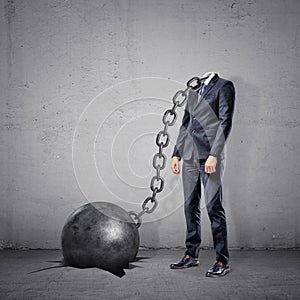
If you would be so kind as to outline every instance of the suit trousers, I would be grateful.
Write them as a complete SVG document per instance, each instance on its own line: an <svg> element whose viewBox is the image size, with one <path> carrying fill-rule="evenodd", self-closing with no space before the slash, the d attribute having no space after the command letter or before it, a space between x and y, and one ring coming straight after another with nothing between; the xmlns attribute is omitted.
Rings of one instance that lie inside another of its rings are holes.
<svg viewBox="0 0 300 300"><path fill-rule="evenodd" d="M216 172L211 174L205 173L205 159L198 160L194 159L188 160L183 160L182 173L182 177L184 196L184 208L186 223L186 253L192 257L197 258L199 254L199 249L201 242L201 212L200 208L201 192L201 181L204 187L205 202L208 215L211 223L211 227L213 238L214 248L216 252L216 260L227 264L229 260L228 244L227 239L227 230L225 212L222 203L222 178L224 170L224 159L217 158Z"/></svg>

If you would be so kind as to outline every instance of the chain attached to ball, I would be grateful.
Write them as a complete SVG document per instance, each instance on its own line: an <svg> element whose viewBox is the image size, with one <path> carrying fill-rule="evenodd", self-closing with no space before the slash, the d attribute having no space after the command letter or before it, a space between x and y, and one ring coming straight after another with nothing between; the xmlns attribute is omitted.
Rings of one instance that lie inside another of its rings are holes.
<svg viewBox="0 0 300 300"><path fill-rule="evenodd" d="M142 204L142 210L138 213L134 211L127 212L135 221L137 227L140 227L142 220L142 216L146 213L150 214L157 208L158 204L156 197L158 193L160 193L163 191L165 182L163 178L160 173L166 166L167 160L166 155L163 153L163 149L169 145L170 140L170 136L168 132L168 128L176 123L177 117L176 111L177 107L182 107L185 103L187 99L189 91L194 88L200 84L201 79L197 77L192 77L186 84L186 89L177 91L172 99L173 105L171 109L166 110L162 117L162 121L164 125L163 130L159 131L156 138L156 144L158 147L158 152L154 154L153 159L153 166L156 171L156 173L152 178L150 182L150 188L152 192L152 195L147 197ZM180 100L179 98L183 98Z"/></svg>

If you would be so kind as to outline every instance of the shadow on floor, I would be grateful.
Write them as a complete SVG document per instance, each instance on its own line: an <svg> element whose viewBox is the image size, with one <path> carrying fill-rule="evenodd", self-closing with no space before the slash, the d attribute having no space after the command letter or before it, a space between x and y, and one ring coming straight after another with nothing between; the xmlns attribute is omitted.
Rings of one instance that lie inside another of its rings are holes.
<svg viewBox="0 0 300 300"><path fill-rule="evenodd" d="M28 273L27 274L27 275L40 272L51 269L69 267L71 267L79 269L98 268L111 273L116 276L120 278L124 276L126 274L124 270L131 270L135 268L142 268L144 267L134 265L133 263L129 263L128 266L124 267L120 266L122 267L117 266L105 268L100 268L96 266L85 267L78 267L65 264L64 260L63 259L61 260L56 260L48 261L46 262L55 263L59 263L59 265L44 268L32 271ZM142 257L136 257L134 261L135 262L143 261L152 258L150 257L144 257L140 256Z"/></svg>

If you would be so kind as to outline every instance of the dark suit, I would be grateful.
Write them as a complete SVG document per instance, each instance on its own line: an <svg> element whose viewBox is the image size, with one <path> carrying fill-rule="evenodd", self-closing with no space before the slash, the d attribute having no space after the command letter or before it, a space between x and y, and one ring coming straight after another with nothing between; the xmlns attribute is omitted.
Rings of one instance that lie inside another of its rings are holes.
<svg viewBox="0 0 300 300"><path fill-rule="evenodd" d="M223 175L225 154L224 156L224 146L231 129L234 108L235 92L233 82L220 78L216 73L204 91L202 96L198 98L198 94L195 90L190 90L188 97L184 115L174 150L173 155L183 159L182 175L185 203L185 213L187 229L186 238L186 253L194 257L198 257L200 242L201 244L201 233L200 210L199 206L201 194L201 180L203 184L206 202L206 206L211 223L214 245L217 255L216 259L221 261L227 265L229 258L227 240L227 234L225 213L222 203L222 189L221 180ZM209 155L217 157L216 173L208 174L204 172L205 161Z"/></svg>

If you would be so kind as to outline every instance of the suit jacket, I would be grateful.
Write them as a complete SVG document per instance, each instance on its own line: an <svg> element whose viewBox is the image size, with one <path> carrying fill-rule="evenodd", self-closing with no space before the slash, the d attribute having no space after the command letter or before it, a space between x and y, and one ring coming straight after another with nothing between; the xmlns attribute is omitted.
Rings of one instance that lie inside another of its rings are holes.
<svg viewBox="0 0 300 300"><path fill-rule="evenodd" d="M232 119L234 110L235 94L234 86L232 82L221 78L216 73L204 90L203 94L197 102L198 94L195 90L191 89L188 96L182 123L172 156L176 156L180 159L188 160L193 157L197 159L205 159L210 155L224 159L224 146L230 132L232 125Z"/></svg>

